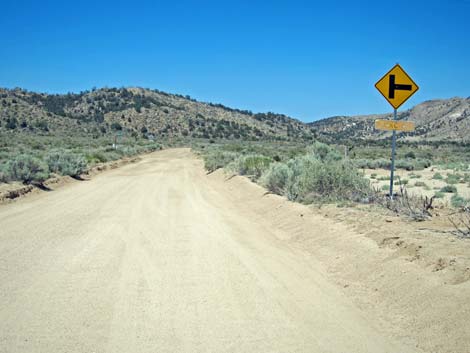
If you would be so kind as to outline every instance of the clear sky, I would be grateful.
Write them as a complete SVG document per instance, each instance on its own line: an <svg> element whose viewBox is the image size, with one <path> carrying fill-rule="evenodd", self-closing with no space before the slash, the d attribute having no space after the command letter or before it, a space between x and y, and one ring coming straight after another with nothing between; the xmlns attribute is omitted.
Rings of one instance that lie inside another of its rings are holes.
<svg viewBox="0 0 470 353"><path fill-rule="evenodd" d="M74 92L98 87L142 86L191 96L199 100L220 103L236 108L283 113L307 121L335 115L348 115L388 112L392 109L374 88L374 83L398 61L421 88L401 109L407 108L428 99L470 96L470 0L414 1L222 1L116 1L40 1L2 1L0 5L0 87L21 87L30 90L55 93Z"/></svg>

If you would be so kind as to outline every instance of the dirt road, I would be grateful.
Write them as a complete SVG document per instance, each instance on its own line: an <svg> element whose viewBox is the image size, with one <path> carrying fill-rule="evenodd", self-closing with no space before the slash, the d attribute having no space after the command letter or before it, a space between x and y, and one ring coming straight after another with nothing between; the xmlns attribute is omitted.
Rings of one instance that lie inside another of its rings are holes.
<svg viewBox="0 0 470 353"><path fill-rule="evenodd" d="M257 204L242 205L207 177L200 163L186 148L153 153L136 164L126 166L52 192L0 207L0 352L283 352L400 353L416 351L382 330L383 325L360 309L328 278L315 258L279 242L279 229L251 212Z"/></svg>

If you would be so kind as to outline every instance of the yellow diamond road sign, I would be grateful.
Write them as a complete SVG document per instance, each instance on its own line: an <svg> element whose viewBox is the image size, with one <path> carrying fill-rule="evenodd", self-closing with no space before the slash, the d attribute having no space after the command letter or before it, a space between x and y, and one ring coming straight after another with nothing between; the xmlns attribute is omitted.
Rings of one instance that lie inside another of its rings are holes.
<svg viewBox="0 0 470 353"><path fill-rule="evenodd" d="M398 63L393 68L378 81L375 85L377 89L392 106L397 109L420 88L403 69Z"/></svg>
<svg viewBox="0 0 470 353"><path fill-rule="evenodd" d="M392 130L410 132L415 130L415 125L413 122L407 121L382 120L376 120L375 123L375 128L378 130L394 131Z"/></svg>

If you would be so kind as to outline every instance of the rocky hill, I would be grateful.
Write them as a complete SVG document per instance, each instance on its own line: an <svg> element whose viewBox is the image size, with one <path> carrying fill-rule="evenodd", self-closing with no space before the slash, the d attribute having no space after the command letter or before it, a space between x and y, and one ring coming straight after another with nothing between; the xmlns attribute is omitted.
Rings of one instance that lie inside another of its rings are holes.
<svg viewBox="0 0 470 353"><path fill-rule="evenodd" d="M399 138L407 140L433 140L470 141L470 97L466 98L457 98L433 100L427 101L417 105L411 109L398 113L398 119L415 122L416 130L411 133L400 133ZM333 141L340 139L381 139L390 135L390 132L377 131L373 128L375 119L391 119L393 114L383 114L381 115L351 116L352 117L344 116L333 117L316 121L309 124L312 128L318 131L319 136L324 139Z"/></svg>
<svg viewBox="0 0 470 353"><path fill-rule="evenodd" d="M104 88L75 94L71 93L61 95L29 92L21 89L0 89L0 131L20 131L52 134L63 131L73 134L83 133L97 136L122 132L129 135L160 138L173 137L204 138L208 139L275 140L311 140L317 137L323 140L333 142L352 139L374 140L386 138L391 133L374 130L375 119L391 119L391 114L357 116L340 116L319 120L308 124L281 114L267 113L259 113L255 114L250 111L234 109L218 104L199 102L190 97L141 88ZM398 113L398 119L413 121L416 125L416 132L399 134L399 138L409 140L437 140L470 141L470 97L426 101L408 110Z"/></svg>
<svg viewBox="0 0 470 353"><path fill-rule="evenodd" d="M31 92L20 89L0 89L0 130L32 131L54 133L60 131L92 133L98 135L123 131L129 134L160 137L181 136L197 138L213 138L257 140L262 139L304 139L309 140L313 138L314 129L306 124L281 114L267 113L255 113L230 108L217 104L199 102L189 97L141 88L105 88L74 94L55 95Z"/></svg>

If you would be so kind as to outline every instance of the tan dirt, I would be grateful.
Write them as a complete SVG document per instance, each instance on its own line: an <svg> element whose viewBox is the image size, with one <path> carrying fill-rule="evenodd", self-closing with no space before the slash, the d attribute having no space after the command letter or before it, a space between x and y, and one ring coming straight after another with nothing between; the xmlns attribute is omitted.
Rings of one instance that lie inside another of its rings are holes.
<svg viewBox="0 0 470 353"><path fill-rule="evenodd" d="M398 256L395 249L377 246L376 242L338 221L326 218L311 208L289 202L275 195L265 195L265 190L241 177L227 178L220 171L206 176L201 163L186 148L151 153L137 163L103 173L90 180L71 184L56 191L30 197L0 207L0 352L321 352L362 353L448 352L463 353L469 351L469 281L445 286L436 274Z"/></svg>

